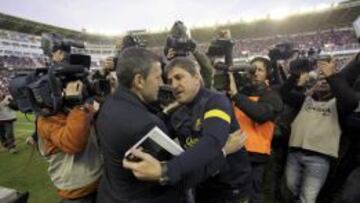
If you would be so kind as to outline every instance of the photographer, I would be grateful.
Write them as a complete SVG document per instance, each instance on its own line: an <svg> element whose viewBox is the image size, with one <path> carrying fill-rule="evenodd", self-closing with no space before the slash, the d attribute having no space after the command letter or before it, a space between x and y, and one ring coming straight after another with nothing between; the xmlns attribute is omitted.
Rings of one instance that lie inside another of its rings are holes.
<svg viewBox="0 0 360 203"><path fill-rule="evenodd" d="M284 82L288 77L290 69L290 62L298 58L299 52L298 50L294 49L294 45L290 43L281 43L276 45L275 46L274 48L270 50L268 55L270 58L270 65L273 71L272 71L271 75L271 79L269 82L271 86L276 85L280 85L284 83Z"/></svg>
<svg viewBox="0 0 360 203"><path fill-rule="evenodd" d="M235 115L242 129L248 136L245 146L249 153L252 170L252 194L250 202L262 202L262 188L264 172L264 168L270 156L271 150L271 143L274 131L275 124L273 122L277 115L282 109L282 101L279 95L268 87L271 71L270 63L266 58L257 57L252 60L251 63L255 68L255 73L248 73L249 83L244 87L237 86L233 74L230 74L230 89L228 93L235 105Z"/></svg>
<svg viewBox="0 0 360 203"><path fill-rule="evenodd" d="M121 52L122 52L126 49L132 47L145 47L145 45L143 41L138 36L131 34L126 35L117 41L115 46L116 52L115 56L106 58L104 62L103 60L101 64L101 70L97 73L108 80L110 84L111 89L110 93L114 93L118 85L118 82L115 70L116 65L117 61L117 55Z"/></svg>
<svg viewBox="0 0 360 203"><path fill-rule="evenodd" d="M319 77L312 91L307 95L298 91L291 91L297 86L304 87L308 79L308 72L293 73L281 88L280 92L284 101L299 111L295 119L292 123L291 134L289 144L289 151L286 168L286 174L287 184L292 193L300 202L315 203L319 192L325 181L330 167L330 161L338 157L341 131L340 123L357 107L357 100L340 89L346 82L339 74L335 73L335 63L333 59L331 62L323 61L318 61L317 64L319 68L318 73Z"/></svg>
<svg viewBox="0 0 360 203"><path fill-rule="evenodd" d="M10 103L12 99L10 95L8 87L9 87L9 76L8 72L9 71L4 68L0 71L0 140L3 147L7 149L7 151L11 154L13 154L17 153L15 142L13 124L16 119L16 112L9 107Z"/></svg>
<svg viewBox="0 0 360 203"><path fill-rule="evenodd" d="M40 153L48 161L49 165L48 169L51 179L58 190L58 194L64 203L78 202L85 203L93 203L95 200L98 182L102 173L102 163L94 132L92 128L92 120L93 116L96 111L91 104L87 103L79 105L68 108L63 108L58 112L53 115L48 116L38 115L36 125L38 137L38 144ZM54 64L68 64L67 58L70 50L68 46L53 46L51 57ZM79 95L83 90L83 83L79 81L75 81L67 84L63 91L63 95Z"/></svg>
<svg viewBox="0 0 360 203"><path fill-rule="evenodd" d="M203 81L206 88L211 88L212 84L212 77L213 67L209 58L197 48L196 43L192 38L191 40L190 34L187 33L187 29L184 24L180 21L176 21L173 26L167 39L166 44L164 49L164 53L166 57L166 61L170 61L176 57L193 56L199 64L200 68L200 72Z"/></svg>

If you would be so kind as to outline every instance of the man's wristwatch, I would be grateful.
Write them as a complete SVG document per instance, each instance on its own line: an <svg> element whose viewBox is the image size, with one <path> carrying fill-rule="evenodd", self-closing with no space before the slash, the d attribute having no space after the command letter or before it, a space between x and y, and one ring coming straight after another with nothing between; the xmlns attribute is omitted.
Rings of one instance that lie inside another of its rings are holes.
<svg viewBox="0 0 360 203"><path fill-rule="evenodd" d="M169 177L167 175L168 167L167 169L167 164L166 162L162 162L160 163L161 167L161 175L159 179L159 184L162 185L168 185L169 183Z"/></svg>

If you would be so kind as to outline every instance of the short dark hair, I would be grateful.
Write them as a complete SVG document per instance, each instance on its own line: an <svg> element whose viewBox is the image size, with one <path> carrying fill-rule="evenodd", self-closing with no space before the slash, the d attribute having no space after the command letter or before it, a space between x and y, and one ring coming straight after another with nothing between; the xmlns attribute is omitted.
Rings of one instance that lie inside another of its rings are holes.
<svg viewBox="0 0 360 203"><path fill-rule="evenodd" d="M116 71L118 79L119 84L127 88L131 88L134 76L137 74L140 74L146 78L148 75L151 68L152 64L161 61L159 56L152 52L144 48L134 47L130 47L121 52L118 56L118 60L116 66Z"/></svg>
<svg viewBox="0 0 360 203"><path fill-rule="evenodd" d="M196 75L194 74L198 73L197 66L195 62L189 58L185 57L176 57L167 64L165 68L165 75L169 75L167 74L175 67L179 67L190 73L192 75Z"/></svg>

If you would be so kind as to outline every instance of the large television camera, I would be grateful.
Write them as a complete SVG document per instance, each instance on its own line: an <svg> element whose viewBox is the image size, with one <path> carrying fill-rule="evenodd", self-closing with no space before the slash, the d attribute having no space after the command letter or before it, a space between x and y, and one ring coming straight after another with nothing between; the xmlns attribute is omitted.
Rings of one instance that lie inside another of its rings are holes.
<svg viewBox="0 0 360 203"><path fill-rule="evenodd" d="M213 86L216 90L223 91L228 91L230 87L230 82L229 73L233 74L237 87L240 88L248 85L250 81L249 78L249 74L253 68L249 63L245 62L236 63L234 66L232 54L234 43L231 38L231 34L229 29L223 29L218 32L216 37L211 43L208 49L207 55L209 56L213 63L215 70L214 80Z"/></svg>
<svg viewBox="0 0 360 203"><path fill-rule="evenodd" d="M122 38L121 43L117 44L116 48L116 52L114 57L113 58L114 67L112 67L111 71L115 70L116 68L117 63L118 59L118 55L124 50L127 48L134 47L146 47L146 41L139 36L131 33L126 35Z"/></svg>
<svg viewBox="0 0 360 203"><path fill-rule="evenodd" d="M173 26L170 32L170 34L167 38L165 48L165 54L167 55L169 49L173 49L175 53L175 57L183 56L187 56L195 49L196 45L195 41L188 35L186 26L180 21L176 21Z"/></svg>
<svg viewBox="0 0 360 203"><path fill-rule="evenodd" d="M215 65L215 74L213 80L214 81L213 86L216 90L220 91L224 91L227 92L230 88L230 78L229 73L233 75L237 89L240 91L247 89L252 85L252 78L255 72L256 68L252 65L246 62L243 62L239 63L234 64L236 65L230 66L230 67L223 63L217 63L217 65Z"/></svg>
<svg viewBox="0 0 360 203"><path fill-rule="evenodd" d="M106 95L110 92L107 85L102 85L99 78L90 78L89 74L89 70L91 62L91 57L88 55L74 54L70 54L71 47L85 47L82 43L73 41L63 38L59 35L53 34L42 34L42 47L45 53L49 56L55 51L59 49L69 54L64 61L58 62L51 61L47 67L35 69L35 70L29 73L17 74L10 82L10 92L21 112L26 113L34 112L41 115L46 116L53 115L59 112L66 111L77 105L83 104L86 100ZM67 93L63 90L70 82L74 82L79 80L83 86L77 95Z"/></svg>
<svg viewBox="0 0 360 203"><path fill-rule="evenodd" d="M294 45L290 43L282 43L275 45L275 47L269 51L269 56L271 60L286 60L292 57L294 53L298 51L299 50L294 49Z"/></svg>
<svg viewBox="0 0 360 203"><path fill-rule="evenodd" d="M230 30L225 29L218 32L216 37L211 43L208 49L207 55L211 58L214 59L223 59L224 63L228 66L232 66L233 60L232 53L234 44L233 40L231 38Z"/></svg>

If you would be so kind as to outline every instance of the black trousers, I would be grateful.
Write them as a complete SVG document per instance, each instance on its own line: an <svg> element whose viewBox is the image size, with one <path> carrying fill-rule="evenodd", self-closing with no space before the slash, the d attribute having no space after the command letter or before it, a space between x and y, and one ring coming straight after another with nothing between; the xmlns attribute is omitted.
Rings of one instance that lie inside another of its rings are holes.
<svg viewBox="0 0 360 203"><path fill-rule="evenodd" d="M250 201L250 203L262 203L263 201L263 189L264 175L264 171L266 163L251 162L252 170L252 193Z"/></svg>
<svg viewBox="0 0 360 203"><path fill-rule="evenodd" d="M0 139L2 146L8 149L15 148L15 141L13 129L13 122L15 121L0 121Z"/></svg>
<svg viewBox="0 0 360 203"><path fill-rule="evenodd" d="M197 187L195 194L195 202L198 203L246 203L248 199L245 197L241 196L238 194L238 190L235 189L231 190L232 189L226 190L214 190L207 188Z"/></svg>

